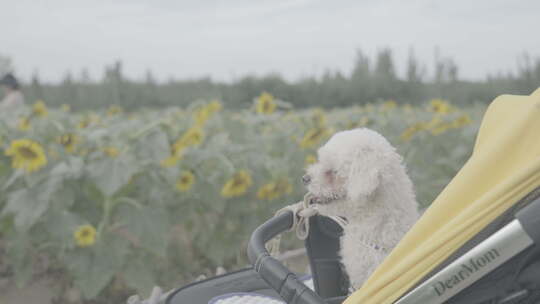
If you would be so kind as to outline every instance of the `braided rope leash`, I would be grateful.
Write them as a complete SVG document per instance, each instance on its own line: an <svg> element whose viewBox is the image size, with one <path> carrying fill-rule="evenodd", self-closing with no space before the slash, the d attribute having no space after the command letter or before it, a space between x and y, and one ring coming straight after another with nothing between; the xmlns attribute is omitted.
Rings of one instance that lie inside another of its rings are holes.
<svg viewBox="0 0 540 304"><path fill-rule="evenodd" d="M309 235L309 231L310 227L309 220L312 216L319 215L318 205L313 202L313 196L311 193L307 193L302 201L295 204L284 207L276 212L275 217L290 211L294 213L293 224L289 231L295 231L297 237L301 240L305 240ZM361 240L357 240L358 243L367 248L389 252L390 250L376 243L370 242L365 242ZM342 229L348 225L348 221L339 216L331 215L323 215L335 221ZM271 244L273 250L280 243L276 242L278 244ZM273 241L279 241L281 235L278 235Z"/></svg>
<svg viewBox="0 0 540 304"><path fill-rule="evenodd" d="M310 225L309 220L310 218L319 214L318 204L313 203L313 195L310 193L306 193L303 200L297 203L287 206L277 211L275 217L287 212L293 212L293 223L289 231L294 231L298 239L302 240L306 240L309 235ZM277 256L279 253L279 249L281 237L280 234L268 243L268 250L272 256ZM347 225L347 221L339 216L327 215L330 218L343 228Z"/></svg>
<svg viewBox="0 0 540 304"><path fill-rule="evenodd" d="M276 212L276 216L283 214L285 212L292 211L294 215L293 220L293 224L290 231L294 230L297 237L301 240L305 240L309 235L309 219L313 216L318 215L319 213L318 205L314 202L312 193L307 193L302 201L292 205L284 207ZM339 216L329 215L325 215L333 220L340 226L343 228L347 225L347 221Z"/></svg>

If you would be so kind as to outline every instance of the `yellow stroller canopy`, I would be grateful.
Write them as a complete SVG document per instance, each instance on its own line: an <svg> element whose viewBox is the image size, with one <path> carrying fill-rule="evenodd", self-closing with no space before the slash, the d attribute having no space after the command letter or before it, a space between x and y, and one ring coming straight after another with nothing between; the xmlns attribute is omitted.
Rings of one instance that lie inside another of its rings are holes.
<svg viewBox="0 0 540 304"><path fill-rule="evenodd" d="M420 219L379 267L361 289L352 294L344 303L349 304L368 304L393 303L398 299L466 242L480 232L483 228L525 196L540 186L540 88L530 96L503 95L495 99L486 112L480 128L472 155L465 165L426 211Z"/></svg>

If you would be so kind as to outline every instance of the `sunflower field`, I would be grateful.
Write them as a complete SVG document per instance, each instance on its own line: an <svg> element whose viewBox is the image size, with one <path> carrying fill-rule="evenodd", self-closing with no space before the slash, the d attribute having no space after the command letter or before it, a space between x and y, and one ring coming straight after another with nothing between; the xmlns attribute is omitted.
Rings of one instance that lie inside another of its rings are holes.
<svg viewBox="0 0 540 304"><path fill-rule="evenodd" d="M474 105L459 109L446 100L432 100L421 106L402 105L392 100L329 110L317 108L296 110L287 102L278 100L266 92L254 99L253 107L239 111L228 110L220 101L196 101L184 108L176 107L125 112L117 106L97 111L72 113L67 105L50 109L43 100L6 114L0 112L0 257L0 275L14 281L21 288L41 276L54 277L58 282L55 292L60 300L67 294L81 303L110 303L113 295L120 299L135 292L146 295L155 284L170 288L189 282L202 273L211 274L219 265L231 270L247 265L246 244L252 230L282 207L300 200L304 193L300 179L306 166L316 161L316 149L336 131L366 126L381 133L401 152L416 187L419 203L426 208L470 155L484 105ZM300 246L290 240L283 247Z"/></svg>

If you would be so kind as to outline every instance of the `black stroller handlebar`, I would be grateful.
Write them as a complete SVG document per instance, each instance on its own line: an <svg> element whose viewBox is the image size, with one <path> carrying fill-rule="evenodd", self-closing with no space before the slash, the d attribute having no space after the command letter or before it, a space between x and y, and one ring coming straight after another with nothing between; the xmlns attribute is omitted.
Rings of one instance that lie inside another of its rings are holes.
<svg viewBox="0 0 540 304"><path fill-rule="evenodd" d="M540 244L540 199L537 199L528 206L516 213L516 217L520 222L524 230L534 242L536 244Z"/></svg>
<svg viewBox="0 0 540 304"><path fill-rule="evenodd" d="M497 249L497 255L501 254L503 259L494 268L504 264L508 267L516 267L515 263L521 259L519 253L529 248L533 252L538 252L538 246L540 242L540 198L536 198L514 214L514 217L499 217L503 219L509 218L512 222L503 221L495 222L492 229L496 229L488 237L461 253L461 257L449 263L416 289L433 289L429 280L442 280L452 274L455 269L460 269L460 259L472 260L492 247ZM270 219L256 229L251 236L248 246L248 256L254 269L267 284L279 294L289 304L319 304L334 303L330 297L326 301L300 281L295 274L276 259L270 256L265 244L273 238L291 228L293 224L294 216L293 212L286 212ZM459 299L459 293L481 277L491 278L490 273L492 269L485 269L481 276L473 280L466 281L467 285L464 285L452 295L458 296L458 303L467 298L466 293ZM433 302L419 302L415 295L424 295L425 291L416 292L416 290L410 291L411 297L405 296L398 302L407 301L402 303L431 303ZM540 268L540 261L534 270L536 279ZM475 296L484 297L481 289L477 289ZM518 241L524 239L525 235L528 241L524 242ZM432 303L437 303L443 298L437 297L437 301ZM537 244L534 248L530 248L533 244ZM507 252L508 248L512 249Z"/></svg>
<svg viewBox="0 0 540 304"><path fill-rule="evenodd" d="M276 236L290 229L293 224L294 216L293 212L286 212L270 219L260 226L252 233L248 246L248 257L253 266L255 271L275 290L279 293L282 298L289 304L326 304L324 300L300 281L292 271L288 269L276 259L271 257L265 246L266 243Z"/></svg>

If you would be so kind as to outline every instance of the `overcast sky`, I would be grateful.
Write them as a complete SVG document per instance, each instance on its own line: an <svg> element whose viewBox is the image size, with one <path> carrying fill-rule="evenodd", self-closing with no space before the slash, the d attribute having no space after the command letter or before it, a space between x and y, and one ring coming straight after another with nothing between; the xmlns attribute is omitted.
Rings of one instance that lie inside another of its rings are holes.
<svg viewBox="0 0 540 304"><path fill-rule="evenodd" d="M0 0L0 53L12 58L18 75L27 80L34 70L45 80L58 82L69 69L76 77L85 66L94 79L101 78L104 66L118 59L123 60L125 75L140 79L149 68L159 80L210 76L214 79L231 81L247 74L262 74L277 72L292 80L314 74L320 75L326 68L350 73L358 47L371 56L381 47L393 48L399 71L403 71L404 64L411 46L422 61L432 64L434 56L434 50L437 45L442 55L451 57L459 64L461 76L471 79L483 78L486 73L515 69L518 55L526 51L535 56L540 56L540 0L458 0L446 1L424 0L224 0L96 0L88 1L66 0Z"/></svg>

